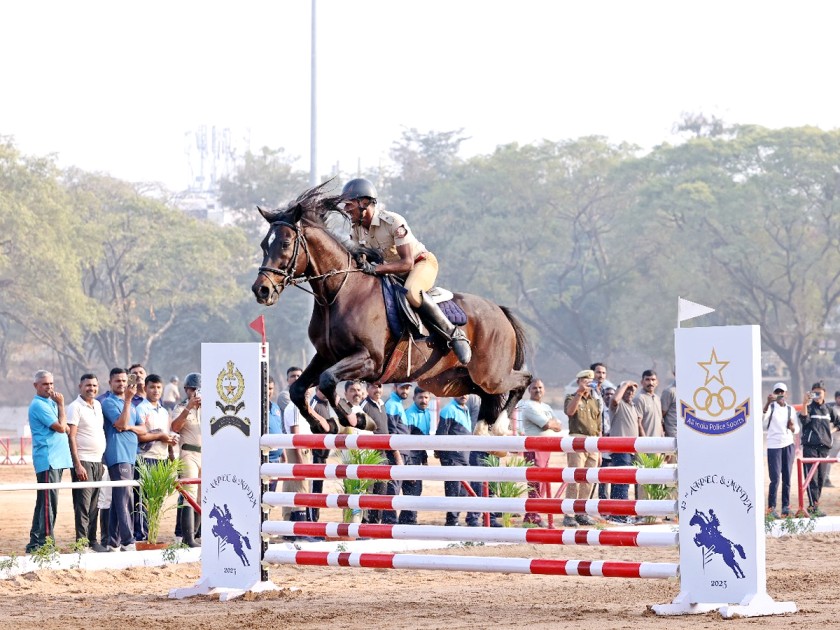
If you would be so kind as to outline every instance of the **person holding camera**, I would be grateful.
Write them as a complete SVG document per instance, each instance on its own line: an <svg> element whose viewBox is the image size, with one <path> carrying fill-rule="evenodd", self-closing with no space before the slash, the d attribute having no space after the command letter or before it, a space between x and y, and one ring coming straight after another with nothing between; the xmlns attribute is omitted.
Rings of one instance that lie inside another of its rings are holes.
<svg viewBox="0 0 840 630"><path fill-rule="evenodd" d="M174 408L171 430L179 434L180 438L179 457L183 464L179 477L184 478L201 478L201 373L193 372L186 375L184 382L185 399ZM200 524L200 518L189 503L185 502L178 509L179 527L183 543L189 547L201 547L196 540L196 531ZM184 490L197 504L200 499L196 484L184 484Z"/></svg>
<svg viewBox="0 0 840 630"><path fill-rule="evenodd" d="M825 399L825 388L821 381L812 385L811 390L805 394L799 419L801 426L801 441L804 458L826 458L832 443L831 425L840 426L840 418L835 410L827 405ZM821 491L826 478L827 468L827 463L819 463L817 470L810 482L807 491L809 504L808 511L812 517L821 517L826 515L819 507ZM805 475L809 474L811 467L815 464L804 464Z"/></svg>
<svg viewBox="0 0 840 630"><path fill-rule="evenodd" d="M790 516L790 488L791 476L795 455L794 435L799 433L798 415L790 404L786 403L787 388L784 383L780 382L774 385L773 391L768 397L763 410L763 425L766 435L768 469L770 480L767 505L767 513L774 518L780 518L775 508L780 476L782 481L781 498L782 517Z"/></svg>
<svg viewBox="0 0 840 630"><path fill-rule="evenodd" d="M138 377L134 374L129 375L125 368L117 367L110 371L109 380L110 390L101 403L104 420L106 443L104 458L111 481L126 481L134 479L134 466L138 452L138 436L146 433L145 427L132 402L137 390ZM113 487L108 528L108 550L112 552L135 550L134 523L132 512L133 489L129 487Z"/></svg>

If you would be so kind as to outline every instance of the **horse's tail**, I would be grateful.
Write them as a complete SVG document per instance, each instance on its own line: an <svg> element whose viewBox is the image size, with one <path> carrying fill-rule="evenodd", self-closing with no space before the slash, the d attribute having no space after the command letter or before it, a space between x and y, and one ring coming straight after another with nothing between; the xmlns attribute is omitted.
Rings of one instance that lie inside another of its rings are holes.
<svg viewBox="0 0 840 630"><path fill-rule="evenodd" d="M515 333L516 345L516 350L513 369L517 370L521 369L525 363L528 340L524 328L517 318L513 315L509 308L500 305L500 308L513 327Z"/></svg>
<svg viewBox="0 0 840 630"><path fill-rule="evenodd" d="M247 536L242 536L242 538L245 544L248 549L251 549L251 545Z"/></svg>
<svg viewBox="0 0 840 630"><path fill-rule="evenodd" d="M733 543L733 545L738 552L742 559L746 559L746 555L744 549L741 544Z"/></svg>

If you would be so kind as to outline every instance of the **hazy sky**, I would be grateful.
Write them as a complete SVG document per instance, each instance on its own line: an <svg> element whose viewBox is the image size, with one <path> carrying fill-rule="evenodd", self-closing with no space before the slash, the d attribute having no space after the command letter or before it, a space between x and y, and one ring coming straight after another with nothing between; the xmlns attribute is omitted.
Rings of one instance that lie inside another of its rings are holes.
<svg viewBox="0 0 840 630"><path fill-rule="evenodd" d="M465 155L491 152L500 143L566 139L595 133L649 147L670 139L673 123L686 111L714 113L728 122L754 123L775 127L811 124L827 129L840 127L837 39L840 2L667 1L649 2L450 0L317 0L319 172L328 174L335 163L349 173L387 160L389 148L405 128L442 132L462 128L471 139L463 145ZM12 135L24 153L57 153L61 164L108 172L126 180L160 180L176 191L189 185L186 149L199 125L230 128L236 145L283 147L309 170L310 0L117 2L27 0L0 3L0 135Z"/></svg>

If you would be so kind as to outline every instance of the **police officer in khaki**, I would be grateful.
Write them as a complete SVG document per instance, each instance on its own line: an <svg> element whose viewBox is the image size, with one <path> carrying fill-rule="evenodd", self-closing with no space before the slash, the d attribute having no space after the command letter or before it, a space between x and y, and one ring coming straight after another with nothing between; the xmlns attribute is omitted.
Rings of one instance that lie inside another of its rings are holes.
<svg viewBox="0 0 840 630"><path fill-rule="evenodd" d="M190 373L185 377L184 384L186 399L174 408L171 430L180 434L179 458L182 462L182 469L180 474L181 478L196 478L201 476L201 373ZM183 543L190 547L198 547L201 545L195 541L195 534L198 518L190 504L186 502L178 509ZM196 503L200 501L196 484L184 485L185 490Z"/></svg>
<svg viewBox="0 0 840 630"><path fill-rule="evenodd" d="M393 274L404 278L408 302L414 307L427 325L445 338L461 363L465 365L471 360L471 350L469 341L463 331L451 323L436 304L424 293L433 287L438 273L438 261L412 233L405 219L400 214L377 208L377 194L372 182L359 178L348 181L341 192L344 208L352 220L351 239L355 244L379 250L383 253L384 263L377 265L366 262L360 266L363 272L373 275Z"/></svg>

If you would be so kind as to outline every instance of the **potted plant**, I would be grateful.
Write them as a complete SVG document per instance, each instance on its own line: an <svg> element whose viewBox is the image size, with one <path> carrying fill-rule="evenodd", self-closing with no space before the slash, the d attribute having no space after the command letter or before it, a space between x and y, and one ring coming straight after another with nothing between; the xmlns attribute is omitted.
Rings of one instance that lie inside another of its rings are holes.
<svg viewBox="0 0 840 630"><path fill-rule="evenodd" d="M381 451L373 450L347 450L341 452L342 463L346 465L381 465L385 463L386 459ZM366 494L371 492L376 481L372 479L352 479L346 478L342 480L342 485L341 489L343 494ZM360 522L361 518L361 511L350 508L344 508L342 512L342 519L344 523Z"/></svg>
<svg viewBox="0 0 840 630"><path fill-rule="evenodd" d="M141 503L146 511L148 524L148 535L146 543L140 542L136 543L137 549L154 549L163 548L165 544L158 543L158 537L163 516L167 511L174 508L175 504L166 505L168 499L177 492L177 484L182 465L180 460L173 460L165 459L150 464L145 461L138 461L137 468L140 487Z"/></svg>
<svg viewBox="0 0 840 630"><path fill-rule="evenodd" d="M527 494L528 490L527 482L501 481L496 482L489 482L489 487L490 495L501 498L517 498ZM534 464L526 460L520 456L511 456L505 465L514 468L529 467ZM485 465L491 467L500 467L502 464L502 458L497 455L490 453L484 459ZM502 513L502 520L504 527L510 527L512 522L512 513Z"/></svg>
<svg viewBox="0 0 840 630"><path fill-rule="evenodd" d="M643 484L642 486L644 497L653 500L663 500L672 497L673 488L664 484ZM637 468L661 468L665 462L665 455L653 453L638 453L636 463ZM654 523L658 520L656 516L646 516L644 519L646 523Z"/></svg>

